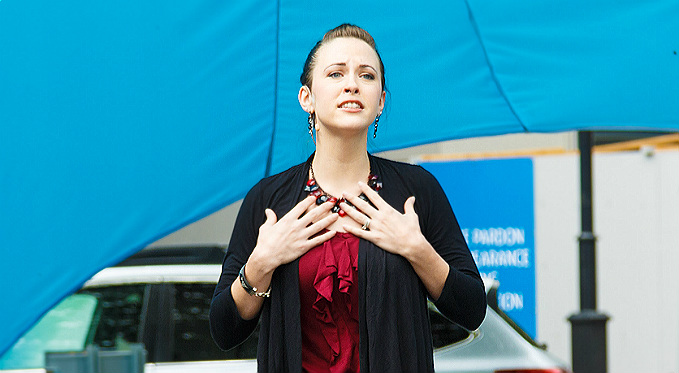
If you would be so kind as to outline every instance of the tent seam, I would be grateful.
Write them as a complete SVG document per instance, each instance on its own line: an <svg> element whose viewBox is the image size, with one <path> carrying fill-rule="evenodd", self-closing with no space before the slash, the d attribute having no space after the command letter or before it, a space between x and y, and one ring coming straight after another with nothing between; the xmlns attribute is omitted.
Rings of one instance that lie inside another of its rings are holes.
<svg viewBox="0 0 679 373"><path fill-rule="evenodd" d="M274 147L276 130L277 120L278 96L279 72L279 63L280 55L279 57L280 34L280 0L276 0L276 23L275 30L276 28L275 41L275 56L274 85L274 96L273 94L274 102L273 117L272 130L270 139L269 150L267 158L264 177L270 176L271 172L272 162Z"/></svg>
<svg viewBox="0 0 679 373"><path fill-rule="evenodd" d="M492 64L478 25L475 20L474 15L468 0L465 0L465 5L467 6L470 22L479 42L491 76L500 94L508 105L509 109L525 132L529 132L528 128L524 124L522 120L519 116L499 81Z"/></svg>

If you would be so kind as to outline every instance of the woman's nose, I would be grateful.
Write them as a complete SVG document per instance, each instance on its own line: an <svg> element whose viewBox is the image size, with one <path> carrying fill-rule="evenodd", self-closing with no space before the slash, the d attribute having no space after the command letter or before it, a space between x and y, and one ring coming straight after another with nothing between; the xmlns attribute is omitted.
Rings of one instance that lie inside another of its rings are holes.
<svg viewBox="0 0 679 373"><path fill-rule="evenodd" d="M358 86L354 84L350 85L349 84L344 88L344 92L346 93L350 93L357 94L359 90L358 91Z"/></svg>
<svg viewBox="0 0 679 373"><path fill-rule="evenodd" d="M356 82L356 80L353 76L349 75L346 80L346 85L344 89L345 94L346 93L354 93L354 94L358 93L358 86Z"/></svg>

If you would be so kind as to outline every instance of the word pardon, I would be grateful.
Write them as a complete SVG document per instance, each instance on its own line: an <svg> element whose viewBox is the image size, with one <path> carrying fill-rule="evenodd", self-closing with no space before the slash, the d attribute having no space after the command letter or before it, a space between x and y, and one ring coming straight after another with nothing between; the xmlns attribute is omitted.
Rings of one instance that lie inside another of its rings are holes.
<svg viewBox="0 0 679 373"><path fill-rule="evenodd" d="M525 231L523 228L513 227L508 227L504 228L475 228L471 229L467 228L462 229L464 237L468 244L472 246L484 246L505 247L525 244Z"/></svg>

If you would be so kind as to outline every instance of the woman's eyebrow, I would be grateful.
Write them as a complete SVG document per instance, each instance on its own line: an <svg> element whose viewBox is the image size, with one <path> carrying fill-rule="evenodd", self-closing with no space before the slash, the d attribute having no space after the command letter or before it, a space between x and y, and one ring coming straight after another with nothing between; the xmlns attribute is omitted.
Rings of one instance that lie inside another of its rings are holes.
<svg viewBox="0 0 679 373"><path fill-rule="evenodd" d="M346 63L340 62L336 63L333 63L327 66L324 70L325 71L333 67L340 66L345 67L346 65Z"/></svg>
<svg viewBox="0 0 679 373"><path fill-rule="evenodd" d="M325 71L333 67L339 66L344 67L348 66L347 65L347 64L343 62L339 62L337 63L333 63L326 67L324 70ZM369 68L376 72L378 71L371 65L367 64L362 64L358 66L360 67L358 68Z"/></svg>
<svg viewBox="0 0 679 373"><path fill-rule="evenodd" d="M376 72L378 71L371 65L367 64L363 64L358 67L363 68L369 68L375 71Z"/></svg>

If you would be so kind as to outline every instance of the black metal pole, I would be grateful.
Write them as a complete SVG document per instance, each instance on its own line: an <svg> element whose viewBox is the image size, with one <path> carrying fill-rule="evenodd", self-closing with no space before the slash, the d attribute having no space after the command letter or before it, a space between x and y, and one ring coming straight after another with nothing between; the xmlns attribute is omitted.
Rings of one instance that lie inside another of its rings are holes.
<svg viewBox="0 0 679 373"><path fill-rule="evenodd" d="M580 310L592 310L596 309L596 265L595 250L596 238L593 233L592 174L592 157L591 153L592 143L592 132L579 132L578 137L578 141L580 152L581 226L581 233L579 238L580 248Z"/></svg>
<svg viewBox="0 0 679 373"><path fill-rule="evenodd" d="M596 261L595 250L596 238L593 232L592 185L592 158L591 154L593 133L589 131L581 131L578 135L580 154L581 208L581 224L582 230L579 238L580 270L580 312L570 316L569 320L572 325L572 365L574 373L607 373L606 342L606 323L609 317L596 311Z"/></svg>

